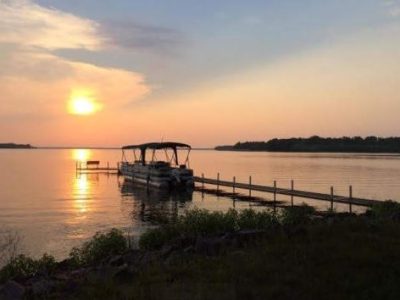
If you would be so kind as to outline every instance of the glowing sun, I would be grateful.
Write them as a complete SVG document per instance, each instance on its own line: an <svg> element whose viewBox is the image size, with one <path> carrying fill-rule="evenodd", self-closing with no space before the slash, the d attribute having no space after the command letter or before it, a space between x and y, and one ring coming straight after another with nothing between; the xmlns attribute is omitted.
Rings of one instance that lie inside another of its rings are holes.
<svg viewBox="0 0 400 300"><path fill-rule="evenodd" d="M101 105L99 104L93 99L89 96L83 95L72 95L70 99L68 105L68 111L70 114L81 115L89 115L93 114L101 109Z"/></svg>

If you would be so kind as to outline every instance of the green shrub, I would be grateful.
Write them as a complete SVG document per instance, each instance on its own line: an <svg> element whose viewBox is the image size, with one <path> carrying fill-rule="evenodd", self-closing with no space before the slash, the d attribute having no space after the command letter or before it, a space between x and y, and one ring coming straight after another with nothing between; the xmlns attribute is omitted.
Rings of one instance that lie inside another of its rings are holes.
<svg viewBox="0 0 400 300"><path fill-rule="evenodd" d="M219 212L210 212L206 210L195 209L187 212L182 216L178 219L177 224L178 228L184 233L191 235L205 235L212 234L220 232L233 231L236 229L237 212L231 208L227 213Z"/></svg>
<svg viewBox="0 0 400 300"><path fill-rule="evenodd" d="M24 277L31 276L38 272L51 272L54 268L56 264L54 257L47 254L44 254L41 259L36 260L29 257L21 254L11 259L0 271L0 283L10 279L18 277Z"/></svg>
<svg viewBox="0 0 400 300"><path fill-rule="evenodd" d="M304 224L308 223L310 221L310 217L315 213L315 208L312 207L306 204L303 204L300 206L287 207L282 210L281 217L281 221L282 225L287 226L292 226Z"/></svg>
<svg viewBox="0 0 400 300"><path fill-rule="evenodd" d="M245 209L239 213L237 223L239 229L268 229L277 226L278 222L275 216L268 211L257 212L251 209Z"/></svg>
<svg viewBox="0 0 400 300"><path fill-rule="evenodd" d="M122 231L114 228L108 232L104 233L96 233L91 240L87 241L80 247L75 247L71 250L70 255L71 260L77 265L86 265L99 262L105 258L110 256L115 255L121 254L127 250L128 246L127 240L124 235Z"/></svg>
<svg viewBox="0 0 400 300"><path fill-rule="evenodd" d="M400 221L400 203L394 201L388 200L390 201L385 201L381 203L373 205L368 211L367 214L370 215L375 218L382 221L386 220L387 221Z"/></svg>
<svg viewBox="0 0 400 300"><path fill-rule="evenodd" d="M139 242L139 246L140 248L145 250L158 249L162 247L167 241L171 240L179 235L179 233L175 230L178 229L174 226L167 225L161 228L155 228L147 230L146 232L141 235Z"/></svg>
<svg viewBox="0 0 400 300"><path fill-rule="evenodd" d="M267 229L277 225L277 219L268 211L259 212L249 209L244 210L241 212L231 209L226 212L212 212L202 209L195 209L187 211L174 222L169 224L162 224L159 228L151 229L140 236L139 245L141 249L157 249L169 241L180 236L184 236L190 238L228 232L234 232L243 229Z"/></svg>

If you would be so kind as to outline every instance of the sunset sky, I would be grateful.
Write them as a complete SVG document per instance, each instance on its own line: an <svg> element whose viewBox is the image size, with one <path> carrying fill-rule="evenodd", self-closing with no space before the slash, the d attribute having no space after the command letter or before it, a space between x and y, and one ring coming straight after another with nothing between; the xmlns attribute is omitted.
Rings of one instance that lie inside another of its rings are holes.
<svg viewBox="0 0 400 300"><path fill-rule="evenodd" d="M116 0L110 1L88 0L0 0L0 142L30 143L39 146L115 146L163 139L185 142L198 147L234 143L240 140L265 140L276 137L309 136L377 135L386 136L399 135L400 113L400 0L217 0Z"/></svg>

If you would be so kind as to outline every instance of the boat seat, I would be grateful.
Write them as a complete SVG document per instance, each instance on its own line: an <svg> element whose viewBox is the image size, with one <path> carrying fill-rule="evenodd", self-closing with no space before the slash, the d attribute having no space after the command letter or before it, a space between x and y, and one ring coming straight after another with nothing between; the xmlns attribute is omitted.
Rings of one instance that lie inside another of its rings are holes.
<svg viewBox="0 0 400 300"><path fill-rule="evenodd" d="M98 168L100 164L100 161L86 161L86 167L88 168L92 166L96 167Z"/></svg>

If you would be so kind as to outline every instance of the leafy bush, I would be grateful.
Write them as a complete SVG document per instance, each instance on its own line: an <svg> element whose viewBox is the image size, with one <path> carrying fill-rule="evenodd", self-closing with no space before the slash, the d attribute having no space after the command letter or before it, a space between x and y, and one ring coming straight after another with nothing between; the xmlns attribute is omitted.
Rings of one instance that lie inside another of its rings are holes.
<svg viewBox="0 0 400 300"><path fill-rule="evenodd" d="M140 248L145 249L157 249L167 242L179 236L192 237L202 236L227 232L233 232L244 229L266 229L276 225L278 220L268 211L259 212L249 209L244 210L241 212L231 209L226 212L210 212L206 210L197 209L193 209L178 218L175 222L168 224L162 224L159 228L151 229L146 232L140 237L139 244Z"/></svg>
<svg viewBox="0 0 400 300"><path fill-rule="evenodd" d="M141 235L139 242L139 247L145 250L158 249L162 247L167 241L171 240L179 235L179 233L176 226L166 225L159 228L148 229L145 233Z"/></svg>
<svg viewBox="0 0 400 300"><path fill-rule="evenodd" d="M177 222L177 226L181 229L181 232L192 235L206 235L220 232L233 231L236 229L237 212L231 208L227 213L219 212L211 212L204 210L195 209L190 211L187 211L185 215L180 217Z"/></svg>
<svg viewBox="0 0 400 300"><path fill-rule="evenodd" d="M127 250L128 246L127 240L124 236L123 231L113 228L109 232L103 233L96 233L91 240L87 241L80 247L74 247L70 253L70 257L73 263L77 265L86 265L99 262L103 259L110 256L115 255L121 254Z"/></svg>
<svg viewBox="0 0 400 300"><path fill-rule="evenodd" d="M237 222L238 228L243 229L268 229L274 227L278 225L278 221L275 215L270 213L269 211L256 212L251 209L246 209L239 213Z"/></svg>
<svg viewBox="0 0 400 300"><path fill-rule="evenodd" d="M294 226L308 223L310 221L310 217L315 213L315 208L312 207L306 204L302 204L301 206L297 206L289 207L284 208L281 214L281 221L282 225L287 226Z"/></svg>
<svg viewBox="0 0 400 300"><path fill-rule="evenodd" d="M370 208L367 212L367 214L379 220L383 220L400 221L400 203L393 201L389 200L378 204L376 204Z"/></svg>
<svg viewBox="0 0 400 300"><path fill-rule="evenodd" d="M47 254L44 254L40 259L36 260L29 257L21 254L11 259L0 271L0 282L3 282L12 278L32 276L38 272L51 272L54 268L56 264L54 257Z"/></svg>

